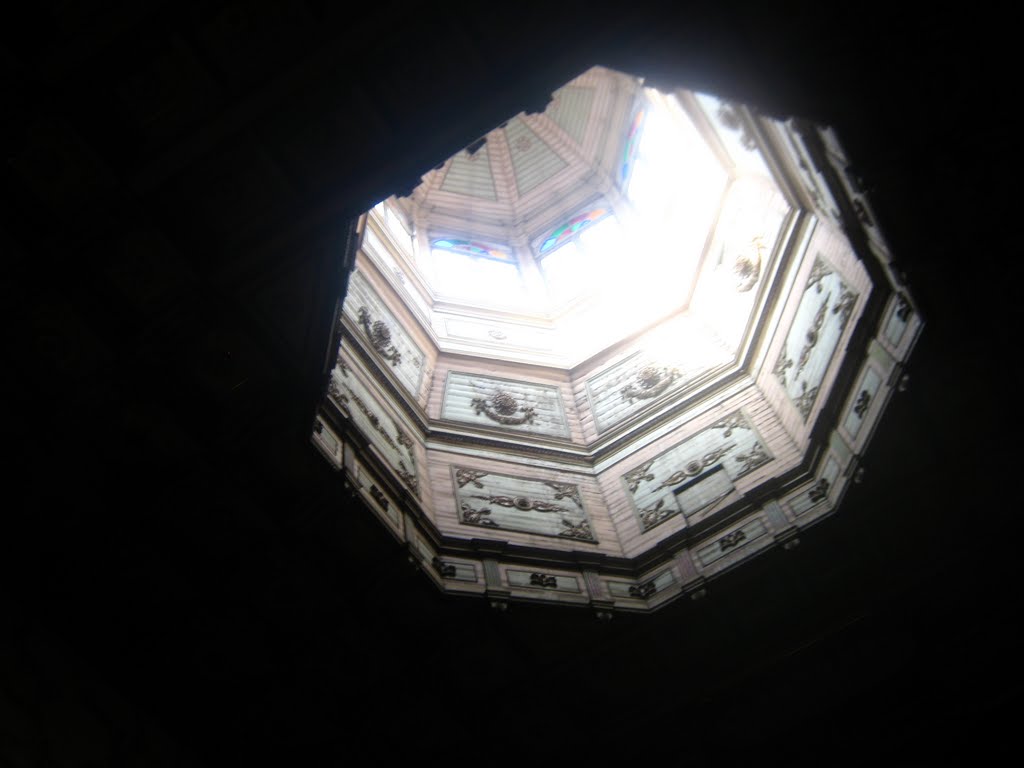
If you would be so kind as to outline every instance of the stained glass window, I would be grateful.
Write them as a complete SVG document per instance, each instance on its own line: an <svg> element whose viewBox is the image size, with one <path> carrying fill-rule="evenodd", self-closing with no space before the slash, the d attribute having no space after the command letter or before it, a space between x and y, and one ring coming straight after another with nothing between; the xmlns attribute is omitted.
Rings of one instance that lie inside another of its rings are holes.
<svg viewBox="0 0 1024 768"><path fill-rule="evenodd" d="M542 242L539 248L541 255L549 253L570 240L585 228L594 224L610 215L610 211L605 208L595 208L595 209L579 214L555 229Z"/></svg>
<svg viewBox="0 0 1024 768"><path fill-rule="evenodd" d="M631 169L639 146L639 140L646 115L646 110L642 108L637 111L632 122L625 142L620 170L620 183L624 185L629 178Z"/></svg>
<svg viewBox="0 0 1024 768"><path fill-rule="evenodd" d="M552 297L559 301L570 298L583 291L593 289L609 271L615 260L622 252L621 232L616 219L607 208L595 208L574 217L556 229L542 242L539 250L541 254L540 265Z"/></svg>

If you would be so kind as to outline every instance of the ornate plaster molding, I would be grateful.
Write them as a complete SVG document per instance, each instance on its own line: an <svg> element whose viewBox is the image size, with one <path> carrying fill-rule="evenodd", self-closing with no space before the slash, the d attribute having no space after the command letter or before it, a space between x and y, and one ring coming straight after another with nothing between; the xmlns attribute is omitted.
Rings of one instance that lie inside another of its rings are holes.
<svg viewBox="0 0 1024 768"><path fill-rule="evenodd" d="M503 390L499 390L488 398L474 398L471 403L477 416L482 414L494 421L504 425L513 426L525 424L532 424L536 415L535 408L528 406L520 406L515 397Z"/></svg>

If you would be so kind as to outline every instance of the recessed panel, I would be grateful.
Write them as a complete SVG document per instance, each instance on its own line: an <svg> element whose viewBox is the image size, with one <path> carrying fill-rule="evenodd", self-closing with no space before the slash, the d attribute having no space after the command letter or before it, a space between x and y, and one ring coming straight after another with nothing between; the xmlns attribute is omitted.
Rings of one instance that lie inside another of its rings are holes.
<svg viewBox="0 0 1024 768"><path fill-rule="evenodd" d="M724 488L723 497L732 491L732 481L741 477L772 460L772 456L746 416L740 411L736 411L657 457L629 471L622 477L642 529L648 530L668 519L684 512L676 493L704 482L715 484L715 472L722 472L731 481ZM693 514L714 503L717 499L703 499L701 504L692 506L684 511ZM684 501L692 504L688 495Z"/></svg>
<svg viewBox="0 0 1024 768"><path fill-rule="evenodd" d="M555 386L487 377L454 371L448 373L442 410L442 418L517 432L563 438L570 436L559 388Z"/></svg>
<svg viewBox="0 0 1024 768"><path fill-rule="evenodd" d="M423 374L425 355L402 327L393 314L359 270L350 276L348 292L343 308L344 313L359 329L360 336L369 348L373 350L380 365L391 371L411 394L418 396Z"/></svg>
<svg viewBox="0 0 1024 768"><path fill-rule="evenodd" d="M856 305L858 294L851 290L837 271L822 258L817 257L814 263L784 345L772 370L805 422L808 418L818 398L820 388L837 346Z"/></svg>
<svg viewBox="0 0 1024 768"><path fill-rule="evenodd" d="M452 466L452 477L461 525L497 530L516 531L596 543L589 519L585 511L578 486L570 483L508 475L466 467Z"/></svg>

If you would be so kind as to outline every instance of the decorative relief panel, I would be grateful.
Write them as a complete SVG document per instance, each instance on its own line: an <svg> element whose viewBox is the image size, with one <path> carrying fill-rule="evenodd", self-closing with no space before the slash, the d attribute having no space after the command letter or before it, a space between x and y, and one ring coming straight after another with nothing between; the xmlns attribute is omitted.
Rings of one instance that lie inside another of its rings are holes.
<svg viewBox="0 0 1024 768"><path fill-rule="evenodd" d="M460 523L465 525L524 532L596 543L577 485L568 483L512 476L468 468L452 466L452 477Z"/></svg>
<svg viewBox="0 0 1024 768"><path fill-rule="evenodd" d="M670 359L639 351L617 364L589 378L584 385L594 418L596 430L600 433L626 420L663 396L681 388L712 367L729 362L733 358L726 349L712 342L707 334L696 331L684 318L679 318L671 328L672 348L683 352L672 354Z"/></svg>
<svg viewBox="0 0 1024 768"><path fill-rule="evenodd" d="M838 273L820 257L816 258L788 334L772 371L805 421L809 416L817 399L820 387L839 341L849 321L859 296L849 288Z"/></svg>
<svg viewBox="0 0 1024 768"><path fill-rule="evenodd" d="M882 383L882 378L878 371L872 367L868 367L862 376L855 390L855 395L852 403L843 422L843 427L851 438L855 439L873 402L877 396Z"/></svg>
<svg viewBox="0 0 1024 768"><path fill-rule="evenodd" d="M569 437L569 430L559 390L554 386L491 378L467 373L449 372L446 382L441 418L493 427L507 428L515 431L557 437Z"/></svg>
<svg viewBox="0 0 1024 768"><path fill-rule="evenodd" d="M508 584L514 587L540 589L544 590L580 593L580 587L578 581L575 577L558 574L552 574L540 571L526 571L509 569L506 573Z"/></svg>
<svg viewBox="0 0 1024 768"><path fill-rule="evenodd" d="M748 545L768 533L768 529L763 520L757 516L746 522L741 526L696 549L695 553L698 561L703 566L707 566L720 559Z"/></svg>
<svg viewBox="0 0 1024 768"><path fill-rule="evenodd" d="M799 515L804 514L821 504L829 502L839 479L840 465L834 458L830 455L819 478L810 486L797 493L789 499L789 505L794 514Z"/></svg>
<svg viewBox="0 0 1024 768"><path fill-rule="evenodd" d="M774 459L742 411L736 411L657 457L625 473L622 477L642 529L646 531L679 514L693 515L733 492L732 482Z"/></svg>
<svg viewBox="0 0 1024 768"><path fill-rule="evenodd" d="M899 347L914 312L907 298L903 294L898 294L894 300L884 327L884 337L893 348Z"/></svg>
<svg viewBox="0 0 1024 768"><path fill-rule="evenodd" d="M607 581L608 592L615 598L648 599L676 583L676 578L671 570L666 570L653 577L644 579L635 583L624 582L611 580Z"/></svg>
<svg viewBox="0 0 1024 768"><path fill-rule="evenodd" d="M362 339L377 355L381 366L390 369L406 389L415 396L419 395L426 360L425 355L401 326L391 312L360 271L355 271L351 275L346 299L342 310L359 328Z"/></svg>
<svg viewBox="0 0 1024 768"><path fill-rule="evenodd" d="M395 421L385 414L384 410L371 393L348 368L342 360L333 373L329 388L329 397L340 405L349 415L355 425L376 448L389 464L394 472L415 496L419 497L420 491L417 463L413 440Z"/></svg>

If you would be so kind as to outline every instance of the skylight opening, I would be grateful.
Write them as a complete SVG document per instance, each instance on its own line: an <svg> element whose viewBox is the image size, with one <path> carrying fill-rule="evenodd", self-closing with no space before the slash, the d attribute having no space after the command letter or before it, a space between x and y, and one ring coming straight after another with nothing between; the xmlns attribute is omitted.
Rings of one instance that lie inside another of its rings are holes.
<svg viewBox="0 0 1024 768"><path fill-rule="evenodd" d="M484 243L467 240L442 238L434 240L431 245L431 264L435 278L435 285L439 293L456 298L471 300L480 300L497 294L510 302L521 300L525 294L525 288L517 261L513 255Z"/></svg>

